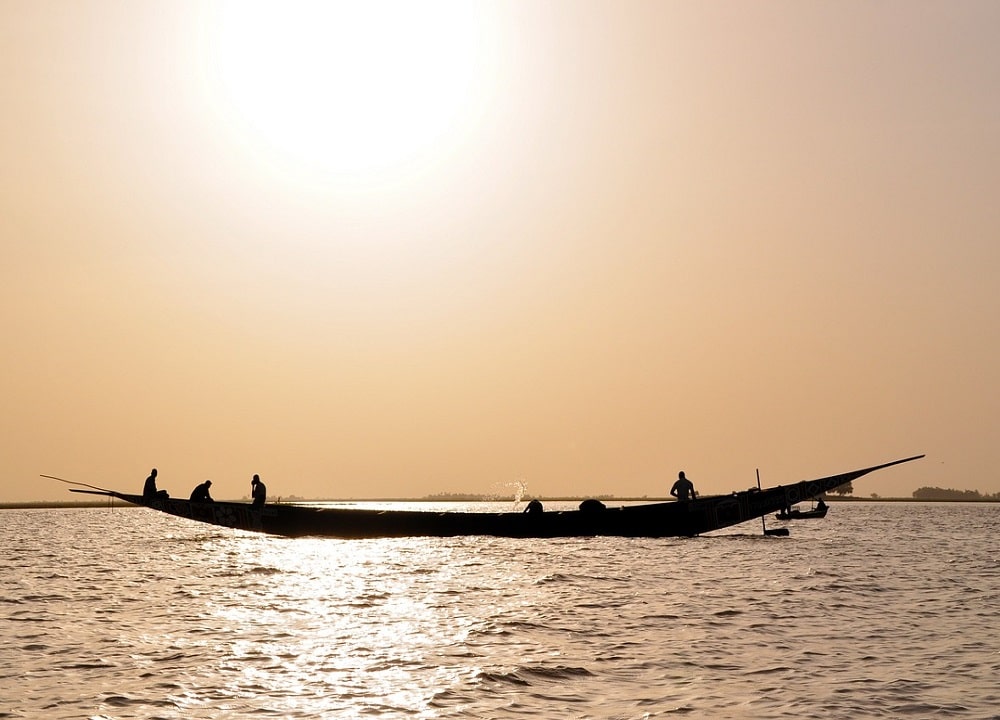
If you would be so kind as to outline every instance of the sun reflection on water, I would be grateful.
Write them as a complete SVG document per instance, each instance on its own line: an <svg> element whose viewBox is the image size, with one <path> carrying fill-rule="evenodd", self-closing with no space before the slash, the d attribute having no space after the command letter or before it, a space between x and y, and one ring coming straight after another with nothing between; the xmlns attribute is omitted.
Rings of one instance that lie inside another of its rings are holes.
<svg viewBox="0 0 1000 720"><path fill-rule="evenodd" d="M387 707L417 712L427 710L438 695L478 674L478 669L469 667L469 636L479 623L463 606L461 589L456 589L457 576L471 561L466 552L456 557L456 546L413 540L342 541L323 539L284 540L249 536L229 543L228 566L217 570L234 578L231 593L212 602L212 613L219 629L228 628L228 652L245 688L266 686L277 673L282 678L283 692L314 695L320 686L366 697L379 696ZM424 679L416 685L411 681L415 673ZM453 662L456 655L465 659L462 663Z"/></svg>
<svg viewBox="0 0 1000 720"><path fill-rule="evenodd" d="M998 520L995 506L902 507L858 503L836 508L838 522L799 527L791 542L737 530L727 536L660 540L589 538L534 542L481 538L350 541L271 538L200 526L146 511L13 514L3 517L11 551L0 557L5 643L0 644L0 677L19 678L16 695L0 694L10 717L49 717L57 706L62 717L192 718L251 717L313 718L378 716L422 718L510 717L520 712L561 720L687 713L708 717L855 717L862 701L883 716L960 714L987 717L997 705L994 651L998 644L989 609L995 606L998 568L992 543ZM842 673L846 666L867 668L864 688Z"/></svg>

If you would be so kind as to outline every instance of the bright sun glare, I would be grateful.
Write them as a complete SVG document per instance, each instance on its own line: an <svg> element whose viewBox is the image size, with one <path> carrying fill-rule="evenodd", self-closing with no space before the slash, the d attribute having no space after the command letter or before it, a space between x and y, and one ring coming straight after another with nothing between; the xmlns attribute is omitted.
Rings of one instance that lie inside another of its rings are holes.
<svg viewBox="0 0 1000 720"><path fill-rule="evenodd" d="M463 133L477 122L490 72L489 23L480 4L460 1L407 2L398 0L263 2L236 0L213 6L207 24L208 75L215 103L240 139L268 162L326 181L377 181L382 175L438 161L461 142Z"/></svg>

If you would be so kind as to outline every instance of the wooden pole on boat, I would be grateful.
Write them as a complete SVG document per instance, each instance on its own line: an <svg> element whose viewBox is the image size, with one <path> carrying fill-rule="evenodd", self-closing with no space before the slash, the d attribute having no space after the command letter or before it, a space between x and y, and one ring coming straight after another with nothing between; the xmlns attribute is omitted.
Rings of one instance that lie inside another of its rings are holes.
<svg viewBox="0 0 1000 720"><path fill-rule="evenodd" d="M755 470L756 474L756 478L759 492L762 489L759 473L759 468ZM762 528L763 534L767 536L767 530L764 515L761 516Z"/></svg>
<svg viewBox="0 0 1000 720"><path fill-rule="evenodd" d="M70 492L101 495L109 497L109 507L114 509L114 502L115 496L113 492L107 489L83 483L68 480L54 476L44 474L40 474L41 477L56 480L70 485L74 485L91 489L89 490L84 490L76 488L69 488Z"/></svg>
<svg viewBox="0 0 1000 720"><path fill-rule="evenodd" d="M761 515L762 528L764 536L788 536L790 531L786 528L778 528L770 530L766 528L765 516ZM759 473L759 467L756 471L758 490L762 490Z"/></svg>
<svg viewBox="0 0 1000 720"><path fill-rule="evenodd" d="M109 493L110 491L106 489L84 483L68 480L54 476L44 474L40 474L41 477L56 480L67 484L80 486Z"/></svg>

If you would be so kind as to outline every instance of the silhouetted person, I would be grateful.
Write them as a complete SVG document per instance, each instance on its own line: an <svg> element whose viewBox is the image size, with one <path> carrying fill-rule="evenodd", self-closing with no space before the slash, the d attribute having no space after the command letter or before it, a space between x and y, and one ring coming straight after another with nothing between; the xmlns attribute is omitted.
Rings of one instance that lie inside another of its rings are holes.
<svg viewBox="0 0 1000 720"><path fill-rule="evenodd" d="M166 490L157 490L156 481L157 473L157 469L153 468L150 475L147 478L144 484L143 493L143 500L165 499L169 496Z"/></svg>
<svg viewBox="0 0 1000 720"><path fill-rule="evenodd" d="M210 496L209 489L212 483L210 479L196 486L192 492L190 498L191 502L214 502L213 498Z"/></svg>
<svg viewBox="0 0 1000 720"><path fill-rule="evenodd" d="M255 474L251 482L252 488L252 507L259 508L264 505L266 498L266 485L259 479L259 475Z"/></svg>
<svg viewBox="0 0 1000 720"><path fill-rule="evenodd" d="M670 494L680 501L686 501L695 498L696 494L693 483L686 478L684 471L680 471L677 479L670 490Z"/></svg>
<svg viewBox="0 0 1000 720"><path fill-rule="evenodd" d="M816 508L816 509L821 511L826 509L827 505L826 504L822 498L820 498L817 503Z"/></svg>
<svg viewBox="0 0 1000 720"><path fill-rule="evenodd" d="M534 514L543 513L543 506L541 502L536 498L529 502L524 510L525 513Z"/></svg>

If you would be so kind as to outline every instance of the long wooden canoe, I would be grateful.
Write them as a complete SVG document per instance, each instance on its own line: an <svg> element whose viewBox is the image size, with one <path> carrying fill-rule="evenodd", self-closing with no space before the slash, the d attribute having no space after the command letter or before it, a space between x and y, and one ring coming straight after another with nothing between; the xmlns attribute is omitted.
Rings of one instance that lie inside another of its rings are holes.
<svg viewBox="0 0 1000 720"><path fill-rule="evenodd" d="M342 538L367 538L425 536L493 536L523 538L548 538L582 536L662 537L699 535L758 519L851 482L869 473L924 457L919 455L832 476L762 489L754 488L725 495L705 496L690 500L610 507L589 503L577 510L545 511L540 513L395 510L320 507L279 503L256 508L248 503L220 502L205 503L173 498L145 499L141 496L90 486L90 490L74 489L70 491L106 495L130 503L191 520L242 530L285 536L318 536Z"/></svg>

